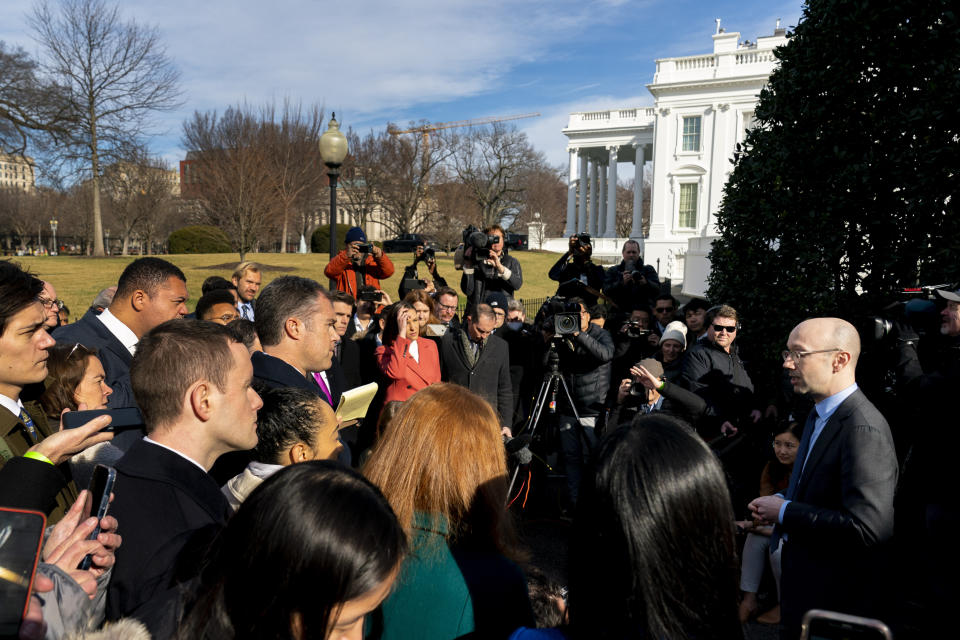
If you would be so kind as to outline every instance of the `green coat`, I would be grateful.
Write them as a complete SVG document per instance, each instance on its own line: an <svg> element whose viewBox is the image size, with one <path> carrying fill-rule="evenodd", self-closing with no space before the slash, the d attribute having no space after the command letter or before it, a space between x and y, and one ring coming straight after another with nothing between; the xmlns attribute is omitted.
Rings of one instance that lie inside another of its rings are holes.
<svg viewBox="0 0 960 640"><path fill-rule="evenodd" d="M507 638L512 631L521 626L535 626L524 575L518 566L498 553L449 547L446 540L447 532L446 522L434 523L422 513L415 516L410 553L404 563L393 592L382 605L384 631L382 639L443 640L455 638L474 632L481 638Z"/></svg>

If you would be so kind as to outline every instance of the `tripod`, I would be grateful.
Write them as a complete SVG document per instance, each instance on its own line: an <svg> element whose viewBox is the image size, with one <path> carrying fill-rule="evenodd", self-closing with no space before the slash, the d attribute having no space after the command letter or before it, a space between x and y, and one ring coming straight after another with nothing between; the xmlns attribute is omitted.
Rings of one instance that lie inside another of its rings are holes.
<svg viewBox="0 0 960 640"><path fill-rule="evenodd" d="M551 340L548 352L548 368L533 406L523 431L524 436L527 441L533 437L539 424L544 407L549 405L551 413L555 411L558 386L562 386L568 402L576 420L580 425L580 417L576 409L567 385L559 370L559 355L556 350L556 342ZM520 461L514 469L508 489L507 496L511 495L520 468L525 463ZM525 445L522 449L527 449L529 445ZM527 460L531 458L528 453Z"/></svg>

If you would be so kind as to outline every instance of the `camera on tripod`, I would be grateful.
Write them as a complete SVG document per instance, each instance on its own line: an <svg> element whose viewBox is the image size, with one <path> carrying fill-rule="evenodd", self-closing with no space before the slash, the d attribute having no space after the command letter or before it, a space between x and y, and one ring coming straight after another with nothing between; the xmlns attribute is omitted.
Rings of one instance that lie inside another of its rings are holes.
<svg viewBox="0 0 960 640"><path fill-rule="evenodd" d="M579 303L556 296L546 300L537 314L535 322L541 330L551 333L556 337L571 336L581 331L581 309Z"/></svg>

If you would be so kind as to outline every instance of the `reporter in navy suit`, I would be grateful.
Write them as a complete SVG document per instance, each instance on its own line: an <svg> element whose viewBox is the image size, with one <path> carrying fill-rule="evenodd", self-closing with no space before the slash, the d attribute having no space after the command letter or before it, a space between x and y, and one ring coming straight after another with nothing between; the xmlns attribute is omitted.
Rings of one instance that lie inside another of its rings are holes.
<svg viewBox="0 0 960 640"><path fill-rule="evenodd" d="M771 538L771 549L782 543L781 603L784 638L797 637L803 614L812 607L875 617L889 563L883 560L894 531L893 502L898 473L897 458L887 422L856 385L855 370L860 351L860 339L853 325L837 318L814 318L801 323L791 332L782 358L796 393L809 393L816 403L806 423L787 492L758 498L749 503L755 517L776 527Z"/></svg>
<svg viewBox="0 0 960 640"><path fill-rule="evenodd" d="M210 540L225 524L230 508L219 486L208 473L219 456L230 451L250 449L257 445L256 413L263 403L252 387L253 370L247 349L222 325L197 320L176 320L160 325L141 339L131 366L132 388L146 424L147 436L137 442L116 465L117 481L111 512L122 524L123 548L118 554L108 593L107 618L113 620L130 615L145 622L155 638L169 637L175 624L178 585L196 576L200 557Z"/></svg>
<svg viewBox="0 0 960 640"><path fill-rule="evenodd" d="M179 268L161 258L145 257L131 262L123 271L118 281L116 293L110 306L98 315L91 309L77 322L57 328L52 335L58 343L72 345L78 343L97 350L105 371L105 382L113 391L107 406L112 409L136 405L130 386L130 364L140 338L152 329L165 321L187 315L185 303L188 298L185 275Z"/></svg>

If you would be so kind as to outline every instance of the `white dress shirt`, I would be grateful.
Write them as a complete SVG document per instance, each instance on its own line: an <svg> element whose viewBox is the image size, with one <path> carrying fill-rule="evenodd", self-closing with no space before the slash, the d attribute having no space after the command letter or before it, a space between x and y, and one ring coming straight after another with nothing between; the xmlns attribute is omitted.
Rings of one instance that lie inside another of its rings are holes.
<svg viewBox="0 0 960 640"><path fill-rule="evenodd" d="M97 318L123 345L128 350L131 355L135 355L136 347L139 340L135 333L106 308Z"/></svg>

